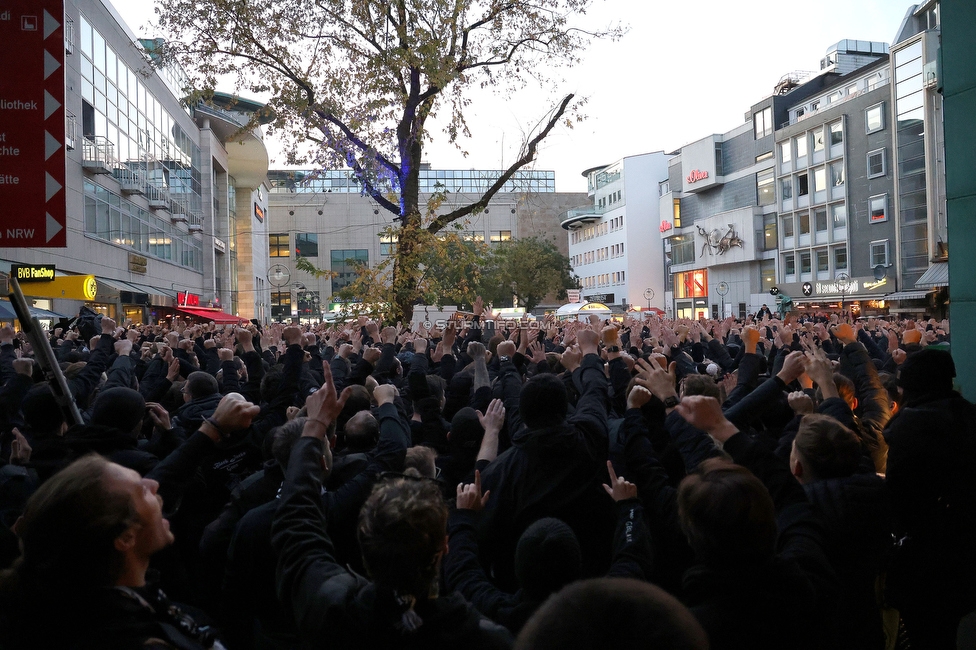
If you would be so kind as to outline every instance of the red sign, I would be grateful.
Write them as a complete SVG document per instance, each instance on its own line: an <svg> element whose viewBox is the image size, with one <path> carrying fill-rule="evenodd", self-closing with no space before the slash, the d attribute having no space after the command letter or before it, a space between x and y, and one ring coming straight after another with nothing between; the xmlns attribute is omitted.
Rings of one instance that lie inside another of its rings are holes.
<svg viewBox="0 0 976 650"><path fill-rule="evenodd" d="M686 182L690 184L706 179L710 176L707 171L702 171L697 169L692 171L686 178Z"/></svg>
<svg viewBox="0 0 976 650"><path fill-rule="evenodd" d="M66 247L65 137L64 32L64 0L5 0L0 6L0 93L0 203L5 209L0 229L0 247Z"/></svg>
<svg viewBox="0 0 976 650"><path fill-rule="evenodd" d="M259 204L255 202L254 205L254 215L259 221L263 223L265 215L264 211Z"/></svg>
<svg viewBox="0 0 976 650"><path fill-rule="evenodd" d="M666 220L662 220L660 227L660 232L663 233L668 231L672 229L673 227L672 223Z"/></svg>
<svg viewBox="0 0 976 650"><path fill-rule="evenodd" d="M196 294L181 292L177 292L177 298L178 306L200 306L200 296Z"/></svg>

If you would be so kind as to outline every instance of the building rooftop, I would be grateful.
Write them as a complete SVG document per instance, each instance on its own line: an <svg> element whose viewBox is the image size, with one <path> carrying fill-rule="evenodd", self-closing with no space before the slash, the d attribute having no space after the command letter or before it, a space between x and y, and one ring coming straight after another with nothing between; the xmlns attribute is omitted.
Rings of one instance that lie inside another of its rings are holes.
<svg viewBox="0 0 976 650"><path fill-rule="evenodd" d="M361 193L362 189L352 170L269 170L268 175L272 193ZM483 193L503 175L503 170L440 170L421 168L420 173L420 193ZM539 192L555 192L555 172L546 170L519 170L504 185L500 191L504 193ZM387 192L393 189L387 184Z"/></svg>

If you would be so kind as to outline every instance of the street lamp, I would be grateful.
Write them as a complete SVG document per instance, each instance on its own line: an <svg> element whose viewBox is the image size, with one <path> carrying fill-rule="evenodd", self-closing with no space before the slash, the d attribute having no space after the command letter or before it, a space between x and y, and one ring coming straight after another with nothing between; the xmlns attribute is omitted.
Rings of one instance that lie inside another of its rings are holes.
<svg viewBox="0 0 976 650"><path fill-rule="evenodd" d="M649 311L651 308L651 302L655 295L653 289L647 287L643 293L644 297L647 301L647 307Z"/></svg>
<svg viewBox="0 0 976 650"><path fill-rule="evenodd" d="M716 293L720 294L721 300L721 310L720 319L725 317L724 310L724 296L728 294L730 287L728 283L723 281L718 284L716 288Z"/></svg>
<svg viewBox="0 0 976 650"><path fill-rule="evenodd" d="M840 272L836 277L839 284L839 289L841 296L841 304L842 316L845 309L845 301L848 284L850 277L846 272Z"/></svg>

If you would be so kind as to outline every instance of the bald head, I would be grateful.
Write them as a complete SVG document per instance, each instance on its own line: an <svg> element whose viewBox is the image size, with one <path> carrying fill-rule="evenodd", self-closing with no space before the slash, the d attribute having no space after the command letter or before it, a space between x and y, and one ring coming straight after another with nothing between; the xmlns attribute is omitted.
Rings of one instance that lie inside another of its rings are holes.
<svg viewBox="0 0 976 650"><path fill-rule="evenodd" d="M370 411L366 410L357 413L348 420L343 431L348 449L354 452L368 451L376 445L379 433L379 426L377 421Z"/></svg>

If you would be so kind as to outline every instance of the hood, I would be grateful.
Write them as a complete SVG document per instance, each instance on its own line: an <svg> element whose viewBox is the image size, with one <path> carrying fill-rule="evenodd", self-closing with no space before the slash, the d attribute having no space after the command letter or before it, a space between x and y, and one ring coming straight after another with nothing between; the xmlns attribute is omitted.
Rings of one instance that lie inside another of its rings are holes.
<svg viewBox="0 0 976 650"><path fill-rule="evenodd" d="M223 396L219 393L202 398L197 399L183 405L176 413L176 417L181 425L186 429L195 428L205 419L213 414Z"/></svg>

